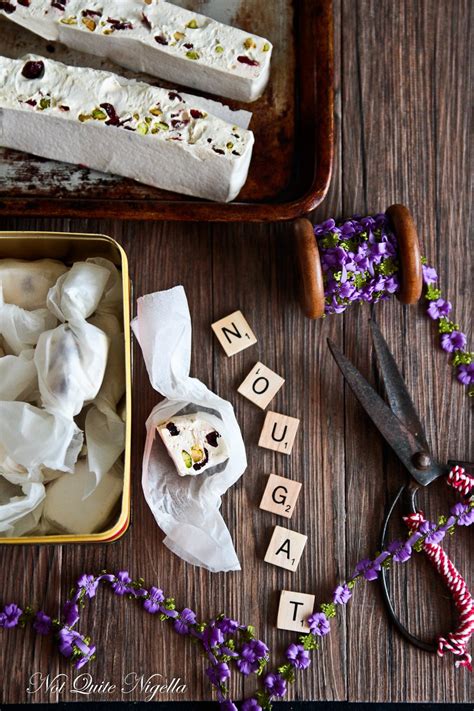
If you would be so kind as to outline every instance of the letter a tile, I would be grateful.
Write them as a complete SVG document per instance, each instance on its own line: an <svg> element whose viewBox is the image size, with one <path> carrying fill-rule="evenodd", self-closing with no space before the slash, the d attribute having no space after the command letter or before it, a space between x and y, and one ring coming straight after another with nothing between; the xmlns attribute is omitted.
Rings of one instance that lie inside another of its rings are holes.
<svg viewBox="0 0 474 711"><path fill-rule="evenodd" d="M258 362L245 379L238 389L239 393L264 410L284 383L284 379L263 364Z"/></svg>
<svg viewBox="0 0 474 711"><path fill-rule="evenodd" d="M300 423L299 419L268 411L265 420L259 441L259 446L287 454L291 453L295 437Z"/></svg>
<svg viewBox="0 0 474 711"><path fill-rule="evenodd" d="M292 571L296 570L307 541L307 536L291 530L276 525L269 545L264 560L269 563Z"/></svg>
<svg viewBox="0 0 474 711"><path fill-rule="evenodd" d="M302 486L300 482L294 481L274 474L270 474L260 505L261 509L289 518L291 517Z"/></svg>
<svg viewBox="0 0 474 711"><path fill-rule="evenodd" d="M307 618L311 615L314 609L315 599L314 595L283 590L281 593L277 619L277 628L279 629L295 631L304 633L310 631L309 627L306 622Z"/></svg>
<svg viewBox="0 0 474 711"><path fill-rule="evenodd" d="M211 327L228 356L232 356L256 343L257 340L248 323L240 311L236 311L228 316L212 324Z"/></svg>

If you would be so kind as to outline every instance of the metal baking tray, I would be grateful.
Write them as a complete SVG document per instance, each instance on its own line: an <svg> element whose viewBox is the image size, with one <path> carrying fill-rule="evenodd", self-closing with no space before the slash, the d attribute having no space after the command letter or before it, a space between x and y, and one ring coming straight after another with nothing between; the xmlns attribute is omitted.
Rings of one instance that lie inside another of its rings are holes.
<svg viewBox="0 0 474 711"><path fill-rule="evenodd" d="M113 239L105 235L43 232L0 232L0 258L11 258L33 260L45 258L57 259L68 264L91 257L105 257L114 263L121 272L123 293L123 315L125 362L125 448L123 456L124 472L124 482L121 500L106 526L105 530L90 534L76 534L30 535L17 538L10 537L0 538L0 545L11 544L66 543L111 542L118 539L127 531L130 521L131 499L131 407L132 387L131 380L130 285L127 256L121 246Z"/></svg>
<svg viewBox="0 0 474 711"><path fill-rule="evenodd" d="M254 113L251 124L256 140L249 177L238 198L230 204L214 203L148 187L127 179L95 172L86 168L52 161L0 147L0 215L97 217L123 219L229 221L268 221L287 220L311 211L324 199L330 180L334 145L333 104L333 31L332 0L210 0L204 4L198 0L173 0L177 3L269 38L274 44L271 79L263 97L250 105L227 101L233 108L248 108ZM67 63L112 70L127 76L137 76L107 61L68 49L61 45L48 43L4 18L0 18L0 54L17 58L31 51Z"/></svg>

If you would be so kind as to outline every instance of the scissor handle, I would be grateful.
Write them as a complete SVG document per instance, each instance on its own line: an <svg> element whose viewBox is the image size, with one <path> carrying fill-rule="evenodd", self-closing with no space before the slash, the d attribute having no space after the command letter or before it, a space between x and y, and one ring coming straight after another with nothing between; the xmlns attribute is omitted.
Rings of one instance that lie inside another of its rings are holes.
<svg viewBox="0 0 474 711"><path fill-rule="evenodd" d="M382 595L390 618L401 634L413 645L427 652L436 653L438 647L433 643L427 642L413 635L400 620L395 610L391 595L387 568L382 567L381 574ZM387 542L389 522L398 503L401 501L403 505L403 510L413 514L417 514L416 499L417 492L419 487L412 479L409 484L403 485L399 490L389 508L384 521L382 529L381 542L381 550L384 550Z"/></svg>
<svg viewBox="0 0 474 711"><path fill-rule="evenodd" d="M424 543L423 550L443 580L452 596L457 609L460 614L458 628L446 638L440 637L437 644L428 643L412 635L409 631L400 621L395 612L388 582L387 569L383 568L381 578L383 595L390 617L403 636L412 644L424 650L443 656L445 649L458 656L457 666L463 666L472 669L470 656L466 650L466 645L474 631L474 602L463 578L440 545L428 543ZM382 533L382 549L384 549L386 541L389 521L396 506L401 498L404 504L404 510L410 514L403 518L413 533L424 520L423 515L417 511L416 502L416 496L419 486L412 479L410 483L401 487L390 507L384 522ZM465 474L461 467L456 466L451 471L448 477L447 483L467 496L469 488L473 485L473 479ZM456 477L465 479L464 483L456 480Z"/></svg>

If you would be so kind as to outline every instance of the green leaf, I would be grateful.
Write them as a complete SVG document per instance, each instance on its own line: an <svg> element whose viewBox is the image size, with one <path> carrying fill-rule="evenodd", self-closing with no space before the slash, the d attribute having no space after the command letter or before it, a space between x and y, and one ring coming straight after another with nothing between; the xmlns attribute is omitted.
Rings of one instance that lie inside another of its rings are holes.
<svg viewBox="0 0 474 711"><path fill-rule="evenodd" d="M302 635L298 638L305 650L310 651L319 649L319 644L315 635L308 633L310 634Z"/></svg>
<svg viewBox="0 0 474 711"><path fill-rule="evenodd" d="M291 665L291 664L288 663L278 667L278 671L282 676L282 677L290 683L294 683L295 679L294 669Z"/></svg>
<svg viewBox="0 0 474 711"><path fill-rule="evenodd" d="M452 360L452 365L456 367L459 365L464 364L469 365L474 359L474 352L457 351L454 356Z"/></svg>
<svg viewBox="0 0 474 711"><path fill-rule="evenodd" d="M320 607L321 611L325 614L327 618L332 618L336 617L337 610L336 607L335 603L324 603L320 605Z"/></svg>
<svg viewBox="0 0 474 711"><path fill-rule="evenodd" d="M450 333L454 331L454 330L458 330L459 326L445 317L441 317L443 318L439 319L438 326L439 333L443 334L446 333Z"/></svg>
<svg viewBox="0 0 474 711"><path fill-rule="evenodd" d="M260 676L263 672L264 671L268 661L269 660L265 657L259 660L257 672L256 671L257 676Z"/></svg>
<svg viewBox="0 0 474 711"><path fill-rule="evenodd" d="M441 296L441 290L437 288L430 284L426 287L425 298L430 301L439 299Z"/></svg>

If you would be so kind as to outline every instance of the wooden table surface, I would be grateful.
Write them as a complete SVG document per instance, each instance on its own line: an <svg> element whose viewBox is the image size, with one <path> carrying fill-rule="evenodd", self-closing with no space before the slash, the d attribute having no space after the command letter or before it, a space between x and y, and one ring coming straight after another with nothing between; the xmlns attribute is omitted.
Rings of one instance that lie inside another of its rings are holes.
<svg viewBox="0 0 474 711"><path fill-rule="evenodd" d="M141 354L136 350L134 371L133 518L131 529L120 542L108 545L0 548L1 600L34 603L54 611L80 572L124 568L173 593L180 605L190 604L205 619L221 611L253 624L278 656L293 634L274 629L280 589L313 592L321 602L359 559L376 551L385 500L398 488L404 473L344 384L325 344L330 335L373 383L377 378L367 325L372 309L366 305L316 323L303 318L295 297L298 286L291 225L211 225L72 220L5 219L0 228L104 232L118 239L128 253L136 296L182 283L187 291L194 327L192 373L233 403L247 443L249 466L241 480L224 497L222 511L234 538L243 571L236 574L211 574L187 565L162 546L162 536L144 500L140 481L145 419L158 398L148 382ZM440 271L441 285L453 303L456 319L470 331L469 207L469 47L473 4L466 0L337 0L335 4L337 148L335 170L330 194L314 219L379 211L396 201L410 205L420 229L424 252ZM473 698L472 675L455 669L451 658L440 659L407 646L388 623L377 584L360 585L346 613L341 612L309 671L299 675L293 694L300 700L439 701L465 702ZM425 424L433 450L439 458L473 459L469 400L452 373L422 306L402 308L394 299L374 310L399 363ZM126 672L181 677L188 686L184 699L209 699L202 663L193 648L129 603L104 593L90 605L83 622L98 648L98 658L92 669L94 680L118 683ZM297 573L290 573L262 562L272 527L283 520L257 509L266 479L271 471L303 481L303 491L290 527L310 537ZM288 458L256 447L264 415L235 391L257 358L287 378L273 408L302 419L293 454ZM396 574L396 598L413 630L431 638L450 629L453 619L447 593L420 556ZM36 671L69 672L69 667L45 640L23 630L0 634L1 702L24 702L29 676ZM240 307L258 335L258 345L228 360L210 331L210 323ZM473 534L461 529L446 545L456 564L472 579ZM441 484L432 487L426 511L442 513L448 504ZM33 701L77 700L73 693L35 695ZM109 700L142 700L139 692L128 696L110 694ZM233 693L239 698L245 690L240 685Z"/></svg>

